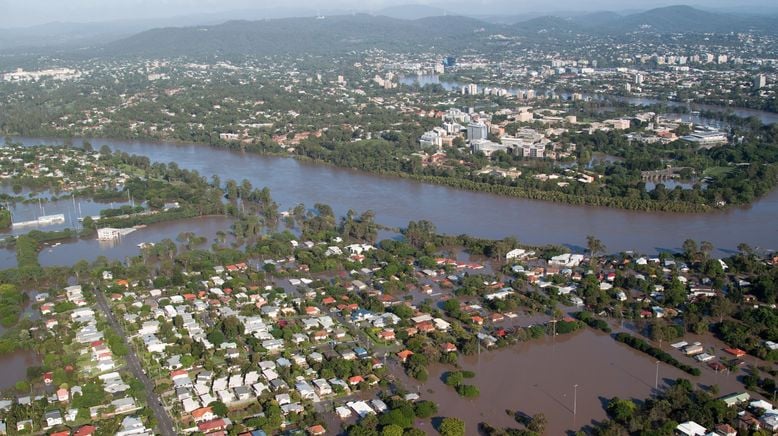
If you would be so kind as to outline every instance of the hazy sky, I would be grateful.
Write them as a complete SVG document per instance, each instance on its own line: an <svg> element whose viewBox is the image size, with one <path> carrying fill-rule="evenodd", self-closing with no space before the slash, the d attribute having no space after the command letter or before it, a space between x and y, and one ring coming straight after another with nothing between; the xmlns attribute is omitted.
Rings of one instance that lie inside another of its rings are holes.
<svg viewBox="0 0 778 436"><path fill-rule="evenodd" d="M276 10L276 14L288 15L292 9L304 9L311 13L333 11L369 11L400 4L424 4L448 9L452 11L472 15L482 15L499 13L516 14L541 11L546 12L557 10L639 10L674 4L686 4L714 8L743 8L744 4L767 6L776 9L775 0L585 0L393 0L182 0L0 0L0 27L19 27L56 21L73 22L106 21L133 19L143 19L210 14L228 15L235 12L230 18L241 18L239 11ZM279 9L289 12L284 14Z"/></svg>

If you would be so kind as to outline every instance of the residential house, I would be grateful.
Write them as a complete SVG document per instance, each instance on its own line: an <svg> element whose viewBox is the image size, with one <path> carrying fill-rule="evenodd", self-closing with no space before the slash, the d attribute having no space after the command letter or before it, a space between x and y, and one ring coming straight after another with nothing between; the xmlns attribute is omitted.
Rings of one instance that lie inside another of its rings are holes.
<svg viewBox="0 0 778 436"><path fill-rule="evenodd" d="M55 426L65 424L61 412L58 410L53 410L45 413L44 415L44 419L46 422L47 429Z"/></svg>
<svg viewBox="0 0 778 436"><path fill-rule="evenodd" d="M193 411L191 414L196 424L197 423L204 422L214 420L217 416L213 412L211 407L203 407Z"/></svg>
<svg viewBox="0 0 778 436"><path fill-rule="evenodd" d="M680 434L686 436L705 436L707 432L706 428L700 425L693 421L688 421L678 425L675 430Z"/></svg>

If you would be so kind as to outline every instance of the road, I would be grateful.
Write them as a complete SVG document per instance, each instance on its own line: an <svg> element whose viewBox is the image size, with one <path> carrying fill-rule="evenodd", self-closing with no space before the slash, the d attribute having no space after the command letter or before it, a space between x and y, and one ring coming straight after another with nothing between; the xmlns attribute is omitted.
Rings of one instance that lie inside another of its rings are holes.
<svg viewBox="0 0 778 436"><path fill-rule="evenodd" d="M112 329L121 336L128 349L128 353L126 357L128 367L132 372L135 377L143 383L147 397L147 407L151 407L156 419L159 433L165 436L172 436L176 435L173 422L167 412L162 405L160 398L154 391L154 384L147 376L142 369L140 362L124 331L117 321L108 304L104 294L97 289L94 293L99 307L106 317Z"/></svg>

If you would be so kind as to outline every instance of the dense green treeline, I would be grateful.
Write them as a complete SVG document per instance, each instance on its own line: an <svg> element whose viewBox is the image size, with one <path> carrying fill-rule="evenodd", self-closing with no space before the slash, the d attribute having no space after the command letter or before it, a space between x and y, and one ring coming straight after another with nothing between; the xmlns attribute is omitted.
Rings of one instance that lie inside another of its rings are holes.
<svg viewBox="0 0 778 436"><path fill-rule="evenodd" d="M765 360L772 361L778 360L778 350L771 350L764 346L765 341L778 341L778 312L767 307L759 307L757 308L748 308L738 311L735 315L735 319L725 319L715 326L714 333L728 344L742 349L750 354Z"/></svg>
<svg viewBox="0 0 778 436"><path fill-rule="evenodd" d="M12 223L12 219L10 211L6 209L2 209L1 211L0 209L0 229L6 229L10 227Z"/></svg>
<svg viewBox="0 0 778 436"><path fill-rule="evenodd" d="M28 235L22 235L17 237L15 243L16 254L18 267L21 269L32 268L40 268L40 265L38 261L38 249L39 243L32 237Z"/></svg>
<svg viewBox="0 0 778 436"><path fill-rule="evenodd" d="M643 340L632 336L626 333L619 333L614 337L617 341L628 345L631 347L650 355L663 362L674 366L694 376L698 376L702 373L699 369L682 363L666 352L650 345Z"/></svg>
<svg viewBox="0 0 778 436"><path fill-rule="evenodd" d="M20 291L17 287L11 284L2 284L0 287L0 324L4 327L9 327L15 324L21 313L25 297L24 293Z"/></svg>
<svg viewBox="0 0 778 436"><path fill-rule="evenodd" d="M649 398L642 402L614 397L607 402L606 410L610 419L595 425L591 432L598 436L625 434L643 435L676 434L678 424L689 421L693 421L709 429L718 424L727 423L734 426L737 415L737 408L727 408L725 403L715 397L715 391L696 389L690 381L683 379L678 379L654 398Z"/></svg>

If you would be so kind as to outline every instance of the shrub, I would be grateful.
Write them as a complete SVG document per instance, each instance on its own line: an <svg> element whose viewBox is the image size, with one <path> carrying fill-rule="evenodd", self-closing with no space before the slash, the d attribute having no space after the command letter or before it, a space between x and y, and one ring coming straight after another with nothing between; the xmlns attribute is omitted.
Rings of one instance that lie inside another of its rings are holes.
<svg viewBox="0 0 778 436"><path fill-rule="evenodd" d="M479 396L480 392L476 386L470 385L461 384L456 387L457 393L462 396L468 398L474 398Z"/></svg>
<svg viewBox="0 0 778 436"><path fill-rule="evenodd" d="M437 411L437 404L431 401L424 400L416 403L414 407L414 411L415 415L419 418L428 418L434 415Z"/></svg>

